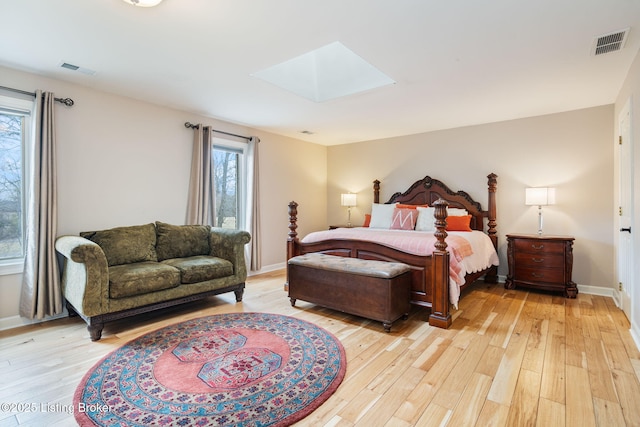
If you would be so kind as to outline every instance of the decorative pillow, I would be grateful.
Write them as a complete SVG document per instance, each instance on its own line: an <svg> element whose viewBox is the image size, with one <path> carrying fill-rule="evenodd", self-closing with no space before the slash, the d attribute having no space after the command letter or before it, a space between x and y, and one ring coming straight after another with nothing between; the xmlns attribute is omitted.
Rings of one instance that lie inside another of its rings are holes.
<svg viewBox="0 0 640 427"><path fill-rule="evenodd" d="M390 229L413 230L415 227L418 214L417 209L405 208L395 208L393 213L393 217Z"/></svg>
<svg viewBox="0 0 640 427"><path fill-rule="evenodd" d="M417 209L418 207L422 207L426 208L430 206L427 204L417 205L405 204L401 204L399 203L395 205L397 208L410 209Z"/></svg>
<svg viewBox="0 0 640 427"><path fill-rule="evenodd" d="M157 244L156 248L158 261L175 258L181 258L202 255L210 255L209 237L211 229L210 225L172 225L156 221L157 240Z"/></svg>
<svg viewBox="0 0 640 427"><path fill-rule="evenodd" d="M378 204L374 203L372 206L371 219L369 227L372 228L377 228L390 229L393 218L394 210L396 208L395 204Z"/></svg>
<svg viewBox="0 0 640 427"><path fill-rule="evenodd" d="M429 207L426 208L422 207L418 207L417 209L419 213L415 228L417 232L420 231L435 232L435 207ZM449 225L449 219L453 216L464 216L468 215L468 211L464 209L458 208L447 208L447 230L454 231L467 231L465 230L450 230Z"/></svg>
<svg viewBox="0 0 640 427"><path fill-rule="evenodd" d="M99 245L105 254L109 266L128 264L149 261L157 261L156 247L156 232L154 224L147 224L138 226L118 227L106 230L86 232L81 232L80 236L88 239Z"/></svg>
<svg viewBox="0 0 640 427"><path fill-rule="evenodd" d="M458 208L451 208L447 207L447 216L463 216L468 215L468 211L466 209Z"/></svg>
<svg viewBox="0 0 640 427"><path fill-rule="evenodd" d="M447 224L446 231L465 231L469 232L473 230L470 227L470 222L472 215L465 215L461 216L447 216Z"/></svg>
<svg viewBox="0 0 640 427"><path fill-rule="evenodd" d="M363 227L368 227L370 226L371 218L371 214L365 214L365 218L364 220Z"/></svg>
<svg viewBox="0 0 640 427"><path fill-rule="evenodd" d="M418 217L416 222L415 231L424 231L431 232L435 231L435 219L434 214L436 209L432 207L417 207Z"/></svg>

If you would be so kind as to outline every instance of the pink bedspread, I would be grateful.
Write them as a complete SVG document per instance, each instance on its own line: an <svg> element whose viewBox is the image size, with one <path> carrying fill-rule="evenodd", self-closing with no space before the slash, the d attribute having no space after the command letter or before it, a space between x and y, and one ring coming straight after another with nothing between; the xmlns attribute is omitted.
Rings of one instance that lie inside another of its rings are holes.
<svg viewBox="0 0 640 427"><path fill-rule="evenodd" d="M430 256L435 248L436 239L433 233L428 232L393 230L385 230L357 227L355 228L341 228L310 233L302 239L302 243L312 243L332 239L345 239L367 241L382 244L409 253L422 256ZM450 254L450 278L458 285L463 284L465 274L462 270L461 260L474 253L471 244L461 236L453 235L448 235L446 241L448 245L447 249Z"/></svg>

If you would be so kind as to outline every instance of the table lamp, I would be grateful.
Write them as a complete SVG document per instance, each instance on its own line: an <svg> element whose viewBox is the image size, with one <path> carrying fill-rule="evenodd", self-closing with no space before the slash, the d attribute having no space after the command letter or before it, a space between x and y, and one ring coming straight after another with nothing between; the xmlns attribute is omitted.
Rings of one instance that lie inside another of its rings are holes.
<svg viewBox="0 0 640 427"><path fill-rule="evenodd" d="M542 213L542 206L551 205L555 204L555 188L541 187L537 188L526 188L525 201L525 205L538 206L538 235L542 235L543 218Z"/></svg>
<svg viewBox="0 0 640 427"><path fill-rule="evenodd" d="M348 208L348 216L347 227L351 227L351 220L350 222L351 214L351 208L355 206L356 206L357 197L356 194L352 193L344 193L342 194L341 195L341 206L344 206Z"/></svg>

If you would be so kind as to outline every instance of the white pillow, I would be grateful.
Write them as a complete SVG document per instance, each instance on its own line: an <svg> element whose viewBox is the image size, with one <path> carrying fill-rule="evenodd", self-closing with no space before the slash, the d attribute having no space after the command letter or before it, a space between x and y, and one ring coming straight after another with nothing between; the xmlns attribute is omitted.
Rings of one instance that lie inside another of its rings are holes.
<svg viewBox="0 0 640 427"><path fill-rule="evenodd" d="M418 216L415 228L416 231L424 231L431 232L435 231L435 216L434 218L435 208L433 207L417 207L418 212Z"/></svg>
<svg viewBox="0 0 640 427"><path fill-rule="evenodd" d="M458 208L447 208L447 216L464 216L468 215L468 211L466 209Z"/></svg>
<svg viewBox="0 0 640 427"><path fill-rule="evenodd" d="M429 207L427 208L423 207L418 207L418 217L415 228L416 231L420 231L435 232L435 207ZM467 209L455 208L447 208L447 216L463 216L468 215Z"/></svg>
<svg viewBox="0 0 640 427"><path fill-rule="evenodd" d="M395 204L377 204L372 204L371 219L369 226L371 228L380 228L389 229L392 223L394 210L396 206Z"/></svg>

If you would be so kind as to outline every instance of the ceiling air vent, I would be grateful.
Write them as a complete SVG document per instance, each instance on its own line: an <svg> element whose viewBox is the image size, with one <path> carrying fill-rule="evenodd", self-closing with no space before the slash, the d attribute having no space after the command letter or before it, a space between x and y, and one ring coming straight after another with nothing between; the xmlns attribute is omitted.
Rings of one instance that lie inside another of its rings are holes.
<svg viewBox="0 0 640 427"><path fill-rule="evenodd" d="M65 62L63 62L58 65L62 68L64 68L73 71L77 71L84 74L89 75L95 75L96 71Z"/></svg>
<svg viewBox="0 0 640 427"><path fill-rule="evenodd" d="M629 28L617 31L599 36L595 38L592 48L592 55L596 56L620 50L624 47L629 30Z"/></svg>

